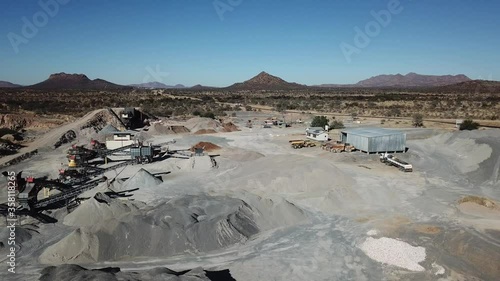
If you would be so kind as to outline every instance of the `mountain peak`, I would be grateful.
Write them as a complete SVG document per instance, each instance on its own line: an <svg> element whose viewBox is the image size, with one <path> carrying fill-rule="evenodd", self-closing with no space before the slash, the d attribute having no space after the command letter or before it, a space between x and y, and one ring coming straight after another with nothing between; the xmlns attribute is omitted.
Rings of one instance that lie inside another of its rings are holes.
<svg viewBox="0 0 500 281"><path fill-rule="evenodd" d="M72 80L79 80L83 81L90 80L86 75L82 74L69 74L62 72L60 73L56 73L52 74L49 76L49 80L53 80L55 79L59 80L63 79Z"/></svg>
<svg viewBox="0 0 500 281"><path fill-rule="evenodd" d="M257 75L250 79L244 82L234 84L228 88L235 90L278 90L293 89L302 88L306 86L295 83L290 83L278 77L272 75L264 71L262 71Z"/></svg>
<svg viewBox="0 0 500 281"><path fill-rule="evenodd" d="M59 73L55 73L50 75L48 79L40 83L30 86L30 88L41 89L81 89L79 90L88 89L98 90L111 89L119 89L128 88L124 86L117 85L101 79L90 80L86 75L82 74L69 74L63 72Z"/></svg>

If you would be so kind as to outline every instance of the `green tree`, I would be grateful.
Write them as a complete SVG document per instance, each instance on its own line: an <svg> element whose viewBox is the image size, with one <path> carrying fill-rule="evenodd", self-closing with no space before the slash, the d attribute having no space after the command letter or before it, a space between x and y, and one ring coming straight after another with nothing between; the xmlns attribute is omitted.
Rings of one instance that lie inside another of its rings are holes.
<svg viewBox="0 0 500 281"><path fill-rule="evenodd" d="M335 120L329 125L330 129L341 129L345 128L345 127L342 121L339 121Z"/></svg>
<svg viewBox="0 0 500 281"><path fill-rule="evenodd" d="M423 127L424 123L423 125L423 115L419 113L417 113L413 115L413 119L412 123L414 127Z"/></svg>
<svg viewBox="0 0 500 281"><path fill-rule="evenodd" d="M311 123L311 127L320 127L324 128L327 124L328 126L328 118L325 116L315 116L312 121Z"/></svg>
<svg viewBox="0 0 500 281"><path fill-rule="evenodd" d="M479 123L475 122L471 119L465 119L461 125L460 125L459 129L462 130L477 130L479 126Z"/></svg>

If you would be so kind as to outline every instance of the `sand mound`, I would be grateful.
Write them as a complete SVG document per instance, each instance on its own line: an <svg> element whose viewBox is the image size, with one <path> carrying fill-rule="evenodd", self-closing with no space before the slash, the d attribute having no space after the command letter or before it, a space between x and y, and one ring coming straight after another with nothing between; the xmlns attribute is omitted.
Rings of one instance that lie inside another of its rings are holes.
<svg viewBox="0 0 500 281"><path fill-rule="evenodd" d="M101 261L119 260L130 257L165 257L186 252L204 252L224 248L237 243L242 243L262 231L281 226L297 223L306 218L302 211L286 201L277 202L256 197L250 199L250 204L242 200L226 197L213 197L205 195L197 196L184 196L151 207L142 209L137 213L125 213L121 217L101 221L90 227L83 227L76 230L55 244L47 248L40 257L40 262L49 264L72 263L91 263Z"/></svg>
<svg viewBox="0 0 500 281"><path fill-rule="evenodd" d="M494 225L498 225L498 220L500 220L500 206L494 201L487 198L475 196L468 196L463 198L458 201L458 209L464 214L477 217L478 218L486 220L494 220L489 223L485 222L481 224L481 220L476 220L473 222L480 226L484 224L485 228L494 228Z"/></svg>
<svg viewBox="0 0 500 281"><path fill-rule="evenodd" d="M189 129L181 125L173 125L166 123L156 123L149 127L148 132L149 134L156 135L163 135L178 134L189 133L190 131Z"/></svg>
<svg viewBox="0 0 500 281"><path fill-rule="evenodd" d="M136 202L125 200L113 200L107 196L99 193L96 196L86 201L65 217L63 223L70 226L91 226L103 221L111 219L119 219L122 215L136 212L143 204ZM103 197L108 203L102 202ZM101 202L98 201L99 198Z"/></svg>
<svg viewBox="0 0 500 281"><path fill-rule="evenodd" d="M77 265L71 265L68 264L64 265L47 267L41 271L40 281L68 281L66 280L79 281L95 280L106 281L131 280L141 280L145 281L162 280L185 281L196 281L225 280L229 281L234 280L228 270L216 271L207 271L200 268L178 272L165 268L157 268L140 271L129 271L123 272L118 268L112 268L94 269L90 270Z"/></svg>
<svg viewBox="0 0 500 281"><path fill-rule="evenodd" d="M196 117L190 119L186 121L185 125L190 131L195 132L202 130L210 130L219 131L223 128L221 123L217 120L215 120L210 118L206 118Z"/></svg>
<svg viewBox="0 0 500 281"><path fill-rule="evenodd" d="M199 135L206 134L213 134L217 133L217 131L212 129L202 129L197 131L193 134Z"/></svg>
<svg viewBox="0 0 500 281"><path fill-rule="evenodd" d="M252 161L265 157L265 155L254 151L252 151L236 148L224 148L221 152L221 156L228 159L235 161L241 162Z"/></svg>
<svg viewBox="0 0 500 281"><path fill-rule="evenodd" d="M493 209L497 208L497 204L493 201L489 199L483 197L473 196L467 196L459 200L459 204L472 203L488 208Z"/></svg>
<svg viewBox="0 0 500 281"><path fill-rule="evenodd" d="M232 122L228 122L223 124L223 131L226 132L231 132L240 131L238 127L233 123Z"/></svg>
<svg viewBox="0 0 500 281"><path fill-rule="evenodd" d="M200 148L205 149L203 150L209 152L214 151L220 149L221 149L221 147L212 143L208 142L200 142L192 146L190 150L193 151L195 151L195 149Z"/></svg>

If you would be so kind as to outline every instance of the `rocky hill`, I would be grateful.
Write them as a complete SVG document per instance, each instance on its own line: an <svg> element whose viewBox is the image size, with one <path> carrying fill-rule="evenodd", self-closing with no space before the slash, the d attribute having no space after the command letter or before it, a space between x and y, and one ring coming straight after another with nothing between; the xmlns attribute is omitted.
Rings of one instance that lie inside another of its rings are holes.
<svg viewBox="0 0 500 281"><path fill-rule="evenodd" d="M435 87L434 90L438 92L451 93L483 93L500 94L500 82L498 81L476 80L473 80L445 86Z"/></svg>
<svg viewBox="0 0 500 281"><path fill-rule="evenodd" d="M278 77L269 74L265 72L261 72L261 73L247 81L240 83L236 83L226 88L226 89L231 90L284 90L299 89L306 88L307 86L295 83L291 83L284 80Z"/></svg>
<svg viewBox="0 0 500 281"><path fill-rule="evenodd" d="M121 89L125 89L130 87L115 84L102 79L98 79L90 80L86 75L82 74L75 74L58 73L50 75L48 79L40 83L32 85L27 88L40 89L69 89L92 90L100 90Z"/></svg>

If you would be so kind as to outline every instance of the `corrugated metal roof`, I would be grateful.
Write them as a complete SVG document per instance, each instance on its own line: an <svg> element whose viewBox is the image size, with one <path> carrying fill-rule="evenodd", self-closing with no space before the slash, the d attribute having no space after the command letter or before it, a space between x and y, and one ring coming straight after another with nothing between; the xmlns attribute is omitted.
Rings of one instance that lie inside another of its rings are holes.
<svg viewBox="0 0 500 281"><path fill-rule="evenodd" d="M312 128L307 128L306 131L308 133L317 134L321 134L325 132L324 128L320 127L310 127Z"/></svg>
<svg viewBox="0 0 500 281"><path fill-rule="evenodd" d="M390 129L369 127L371 128L357 128L345 129L340 132L344 133L361 136L366 137L378 137L392 135L397 135L404 134L402 131Z"/></svg>

